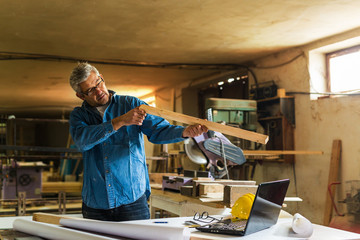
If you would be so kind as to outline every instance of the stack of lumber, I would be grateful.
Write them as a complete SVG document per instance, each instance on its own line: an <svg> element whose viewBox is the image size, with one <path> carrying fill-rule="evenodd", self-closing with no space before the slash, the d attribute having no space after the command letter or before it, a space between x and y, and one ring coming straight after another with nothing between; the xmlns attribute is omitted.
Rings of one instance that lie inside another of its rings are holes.
<svg viewBox="0 0 360 240"><path fill-rule="evenodd" d="M192 197L197 198L204 202L223 202L227 207L232 207L237 199L243 195L249 193L255 194L257 190L257 186L255 181L226 180L221 179L221 180L202 179L194 179L192 186L185 186L181 187L180 193L183 195Z"/></svg>

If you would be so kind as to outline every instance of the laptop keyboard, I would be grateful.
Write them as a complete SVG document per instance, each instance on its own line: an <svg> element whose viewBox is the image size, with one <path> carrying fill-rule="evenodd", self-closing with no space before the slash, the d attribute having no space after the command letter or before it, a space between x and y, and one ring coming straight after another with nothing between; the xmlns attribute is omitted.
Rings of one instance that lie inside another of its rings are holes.
<svg viewBox="0 0 360 240"><path fill-rule="evenodd" d="M233 230L240 231L244 230L247 222L247 220L238 220L240 221L224 223L222 222L216 223L209 225L209 229L210 228L221 230Z"/></svg>

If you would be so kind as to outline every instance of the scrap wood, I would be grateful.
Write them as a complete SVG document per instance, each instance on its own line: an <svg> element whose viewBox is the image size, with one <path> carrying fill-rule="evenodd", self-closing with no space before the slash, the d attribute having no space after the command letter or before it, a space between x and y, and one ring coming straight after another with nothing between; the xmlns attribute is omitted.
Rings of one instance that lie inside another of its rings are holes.
<svg viewBox="0 0 360 240"><path fill-rule="evenodd" d="M221 132L221 133L240 138L259 143L266 144L270 138L268 136L250 131L244 130L240 128L232 127L213 122L178 113L145 105L140 105L140 109L144 109L146 113L162 117L166 119L172 120L183 123L188 124L200 124L206 126L210 130Z"/></svg>
<svg viewBox="0 0 360 240"><path fill-rule="evenodd" d="M341 150L342 144L341 140L334 140L333 142L330 163L328 181L328 186L332 183L337 182L338 180L339 169L340 165L341 155ZM326 196L325 209L323 225L328 226L329 226L332 216L332 201L330 196L328 192L326 192Z"/></svg>
<svg viewBox="0 0 360 240"><path fill-rule="evenodd" d="M256 193L258 186L256 185L228 185L224 187L224 196L223 201L224 199L224 204L229 207L232 207L239 197L243 196L245 194L249 193L256 194Z"/></svg>
<svg viewBox="0 0 360 240"><path fill-rule="evenodd" d="M42 193L48 193L67 192L81 192L82 188L82 182L42 182Z"/></svg>
<svg viewBox="0 0 360 240"><path fill-rule="evenodd" d="M243 154L246 156L251 155L266 155L264 156L271 155L322 155L323 153L323 151L317 151L299 150L243 150Z"/></svg>
<svg viewBox="0 0 360 240"><path fill-rule="evenodd" d="M195 197L199 196L199 188L200 184L205 183L216 183L224 185L255 185L256 183L255 181L243 180L218 179L219 180L207 181L197 180L193 180L193 195L191 196Z"/></svg>
<svg viewBox="0 0 360 240"><path fill-rule="evenodd" d="M193 186L181 186L180 190L180 194L186 196L192 196Z"/></svg>
<svg viewBox="0 0 360 240"><path fill-rule="evenodd" d="M44 213L38 212L40 213L34 213L33 216L32 220L34 221L46 223L60 225L60 220L64 218L69 219L74 219L74 217L65 216L63 215L59 215Z"/></svg>
<svg viewBox="0 0 360 240"><path fill-rule="evenodd" d="M217 193L223 194L224 189L224 185L223 184L215 183L200 183L199 186L199 196L204 195L212 193Z"/></svg>

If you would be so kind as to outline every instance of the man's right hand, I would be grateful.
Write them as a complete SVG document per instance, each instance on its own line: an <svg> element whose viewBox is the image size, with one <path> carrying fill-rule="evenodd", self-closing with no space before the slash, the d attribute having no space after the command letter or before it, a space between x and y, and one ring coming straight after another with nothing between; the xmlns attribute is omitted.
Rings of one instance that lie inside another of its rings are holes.
<svg viewBox="0 0 360 240"><path fill-rule="evenodd" d="M146 116L146 112L138 107L135 108L120 116L115 118L111 120L114 130L117 130L123 126L132 125L136 125L141 126Z"/></svg>

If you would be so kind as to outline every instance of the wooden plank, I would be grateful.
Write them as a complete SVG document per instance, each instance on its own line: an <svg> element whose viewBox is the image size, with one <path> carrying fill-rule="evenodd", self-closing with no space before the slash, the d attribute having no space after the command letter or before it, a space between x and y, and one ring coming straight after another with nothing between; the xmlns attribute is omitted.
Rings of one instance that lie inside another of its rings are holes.
<svg viewBox="0 0 360 240"><path fill-rule="evenodd" d="M243 152L245 156L248 155L322 155L323 153L323 151L316 151L298 150L243 150Z"/></svg>
<svg viewBox="0 0 360 240"><path fill-rule="evenodd" d="M223 193L224 189L224 185L223 184L215 183L200 183L199 186L199 195L205 195L209 193Z"/></svg>
<svg viewBox="0 0 360 240"><path fill-rule="evenodd" d="M149 178L150 184L162 184L163 178L163 176L174 175L174 173L149 173ZM179 176L181 176L180 174Z"/></svg>
<svg viewBox="0 0 360 240"><path fill-rule="evenodd" d="M180 190L180 194L186 196L192 196L193 186L181 186Z"/></svg>
<svg viewBox="0 0 360 240"><path fill-rule="evenodd" d="M140 105L140 109L144 110L149 114L159 116L166 119L175 121L191 125L194 124L200 124L206 126L209 130L213 130L232 136L252 141L259 143L266 144L270 138L268 136L239 128L232 127L209 121L178 113L145 105Z"/></svg>
<svg viewBox="0 0 360 240"><path fill-rule="evenodd" d="M224 187L224 196L223 200L225 205L229 207L232 207L238 198L244 195L244 194L251 193L256 194L256 193L258 186L256 185L228 185Z"/></svg>
<svg viewBox="0 0 360 240"><path fill-rule="evenodd" d="M224 185L254 185L257 183L254 181L244 181L236 180L218 179L220 180L211 181L193 180L193 197L198 197L199 195L199 185L202 183L216 183Z"/></svg>
<svg viewBox="0 0 360 240"><path fill-rule="evenodd" d="M62 191L65 192L69 193L70 192L81 192L82 188L82 182L43 182L42 185L42 193L57 193Z"/></svg>
<svg viewBox="0 0 360 240"><path fill-rule="evenodd" d="M182 195L181 195L178 193L173 192L169 191L165 191L154 189L152 189L151 197L152 196L156 196L156 198L162 198L173 201L180 202L190 202L196 204L205 205L209 207L216 208L224 208L224 204L222 202L220 203L217 202L213 203L204 203L197 198L190 197Z"/></svg>
<svg viewBox="0 0 360 240"><path fill-rule="evenodd" d="M341 140L335 140L333 141L332 150L330 163L330 167L328 181L328 186L332 183L337 182L338 180L339 167L340 163L341 155ZM326 192L326 196L325 211L324 216L323 225L328 226L330 223L332 215L332 208L333 210L332 201L330 195L327 190Z"/></svg>
<svg viewBox="0 0 360 240"><path fill-rule="evenodd" d="M43 213L34 213L33 216L32 220L34 221L46 223L60 225L60 219L73 219L73 217L71 217L60 215L51 214Z"/></svg>

